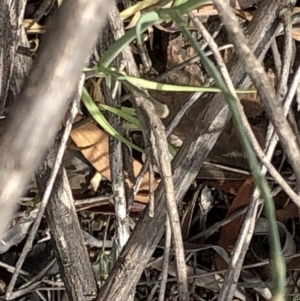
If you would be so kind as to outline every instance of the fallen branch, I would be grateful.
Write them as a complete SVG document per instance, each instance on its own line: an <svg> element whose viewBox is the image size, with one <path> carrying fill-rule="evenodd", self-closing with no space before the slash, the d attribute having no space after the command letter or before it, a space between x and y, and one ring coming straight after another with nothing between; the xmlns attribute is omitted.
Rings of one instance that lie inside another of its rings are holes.
<svg viewBox="0 0 300 301"><path fill-rule="evenodd" d="M17 104L7 121L2 133L0 151L1 155L0 164L0 205L1 209L0 216L0 240L16 208L17 202L22 193L25 186L42 159L55 134L68 106L68 102L78 83L82 69L110 8L110 1L100 0L96 1L82 0L65 0L50 24L46 35L33 69L28 78L25 88L18 98Z"/></svg>

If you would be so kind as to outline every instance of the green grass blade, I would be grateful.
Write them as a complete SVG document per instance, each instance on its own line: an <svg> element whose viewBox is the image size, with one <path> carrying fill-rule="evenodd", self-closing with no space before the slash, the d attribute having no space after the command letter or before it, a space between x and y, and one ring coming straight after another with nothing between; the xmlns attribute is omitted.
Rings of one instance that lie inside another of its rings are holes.
<svg viewBox="0 0 300 301"><path fill-rule="evenodd" d="M92 99L85 87L84 86L82 93L82 99L84 104L91 115L100 126L110 135L114 137L122 142L128 146L133 148L134 149L143 153L145 151L144 150L131 142L118 133L110 124L99 109L95 103Z"/></svg>

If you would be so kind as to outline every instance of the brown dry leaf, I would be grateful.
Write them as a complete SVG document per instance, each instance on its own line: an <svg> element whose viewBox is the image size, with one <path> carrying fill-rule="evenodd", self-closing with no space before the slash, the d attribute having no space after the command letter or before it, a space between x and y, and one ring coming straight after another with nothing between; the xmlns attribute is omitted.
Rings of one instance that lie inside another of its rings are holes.
<svg viewBox="0 0 300 301"><path fill-rule="evenodd" d="M237 195L238 192L241 188L244 181L238 180L231 180L225 179L222 179L218 180L213 180L207 181L207 184L218 189L220 189L228 193L230 193L234 195Z"/></svg>
<svg viewBox="0 0 300 301"><path fill-rule="evenodd" d="M101 175L105 177L106 179L111 180L111 176L109 158L109 152L108 135L92 123L89 122L71 131L71 137L75 143L81 150L82 153L85 157ZM148 194L144 192L149 190L149 174L147 173L144 178L141 185L140 189L144 193L138 193L135 199L140 202L147 203L149 199ZM137 176L140 171L142 167L141 163L135 160L133 162L133 167L135 176ZM158 184L156 181L153 186L156 188Z"/></svg>
<svg viewBox="0 0 300 301"><path fill-rule="evenodd" d="M287 263L287 271L291 271L300 270L300 257L295 257L297 258L293 258L290 262Z"/></svg>
<svg viewBox="0 0 300 301"><path fill-rule="evenodd" d="M221 247L230 253L232 248L235 244L240 231L241 226L243 217L239 217L233 221L224 226L223 226L218 244ZM227 217L231 215L238 210L248 205L251 196L255 188L254 179L252 176L247 179L239 190L227 213ZM215 259L215 263L218 270L227 269L227 263L223 260L221 256L217 254Z"/></svg>
<svg viewBox="0 0 300 301"><path fill-rule="evenodd" d="M298 216L299 216L299 210L296 205L292 202L291 201L288 205L281 209L276 210L275 214L276 216L276 220L283 222L288 220L289 219L294 218Z"/></svg>

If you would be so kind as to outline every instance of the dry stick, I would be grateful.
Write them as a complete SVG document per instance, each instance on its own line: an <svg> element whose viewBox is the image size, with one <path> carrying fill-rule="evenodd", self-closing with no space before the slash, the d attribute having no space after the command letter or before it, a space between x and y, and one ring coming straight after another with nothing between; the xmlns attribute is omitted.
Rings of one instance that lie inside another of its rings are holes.
<svg viewBox="0 0 300 301"><path fill-rule="evenodd" d="M283 8L279 13L279 15L284 16L283 20L284 26L281 22L277 29L276 36L278 36L285 32L285 41L284 54L286 51L286 55L282 66L280 61L281 71L277 74L283 74L279 81L279 85L280 87L277 94L280 101L282 101L284 94L280 92L280 89L284 89L286 92L285 86L287 86L288 81L288 77L289 71L291 67L292 41L292 36L291 19L286 16L287 12L286 8ZM268 127L266 143L267 157L271 160L273 154L277 145L278 141L278 137L275 131L274 126L271 122ZM283 110L284 116L287 116L291 103L292 102L285 102ZM253 194L253 201L258 198L259 194L258 190L256 189ZM292 20L293 24L300 18L296 16ZM277 55L275 46L273 46L274 53ZM266 171L263 167L262 173L266 174ZM246 228L244 232L247 232ZM262 210L262 206L261 208L260 212ZM252 213L252 217L254 216Z"/></svg>
<svg viewBox="0 0 300 301"><path fill-rule="evenodd" d="M31 292L36 288L42 283L43 283L43 279L45 275L54 264L56 261L56 259L53 259L39 274L29 281L24 285L21 286L20 289L12 293L10 297L11 300L14 300L22 296Z"/></svg>
<svg viewBox="0 0 300 301"><path fill-rule="evenodd" d="M114 205L116 216L116 236L114 242L115 242L116 252L114 260L118 257L122 249L127 242L130 234L129 223L129 217L127 214L127 208L126 197L125 184L123 170L122 142L111 136L110 141L110 163L112 174L112 185L114 197ZM119 131L119 133L121 132L119 120L118 121L119 117L117 116L111 116L110 119L111 125Z"/></svg>
<svg viewBox="0 0 300 301"><path fill-rule="evenodd" d="M152 146L152 152L161 170L162 182L164 184L167 204L167 210L172 232L174 251L175 249L176 272L178 279L178 284L179 298L182 300L188 300L189 298L187 276L186 266L183 245L179 216L176 202L174 185L172 175L168 145L164 127L162 124L160 119L155 112L154 106L144 99L137 97L136 100L137 111L140 117L140 121L144 126L144 137L149 139L148 143ZM148 153L148 158L151 158L152 153Z"/></svg>
<svg viewBox="0 0 300 301"><path fill-rule="evenodd" d="M281 75L278 86L277 95L280 101L285 97L287 84L291 66L292 46L292 32L291 19L290 14L288 17L288 12L284 8L280 14L285 13L283 18L284 22L285 40L283 53L285 53L283 63L281 62L280 57L277 53L277 49L276 44L272 47L276 60L278 67L280 66L281 70L278 70ZM271 144L273 144L272 148L273 147L275 148L274 140L276 140L275 135L274 127L272 123L270 123L268 128L267 135L267 146L271 149ZM282 25L281 25L277 32L281 31ZM273 43L275 43L275 39ZM276 144L277 146L277 141Z"/></svg>
<svg viewBox="0 0 300 301"><path fill-rule="evenodd" d="M213 53L221 73L229 90L236 100L236 104L240 114L247 135L250 141L255 152L260 160L265 166L269 172L278 183L284 190L297 206L300 207L300 196L294 192L279 173L274 167L272 163L267 159L258 142L252 130L244 111L242 106L238 98L231 80L227 69L219 51L218 52L218 47L214 40L203 25L200 20L196 18L191 12L190 15L195 27L199 30L204 38L207 42Z"/></svg>
<svg viewBox="0 0 300 301"><path fill-rule="evenodd" d="M296 100L298 105L297 108L299 112L300 109L300 85L297 90Z"/></svg>
<svg viewBox="0 0 300 301"><path fill-rule="evenodd" d="M215 3L226 28L236 48L236 51L246 71L249 75L255 85L256 85L269 117L272 122L279 137L282 143L282 145L295 171L297 182L300 186L300 151L297 139L284 115L279 101L275 93L261 64L254 55L247 44L248 44L246 38L241 30L237 19L229 5L224 1L214 0Z"/></svg>
<svg viewBox="0 0 300 301"><path fill-rule="evenodd" d="M283 65L280 73L281 75L279 83L279 87L277 91L278 96L281 101L286 95L288 83L289 76L291 72L291 68L294 60L293 49L292 25L292 20L291 13L290 9L284 8L280 14L282 20L284 31L284 41L283 46L284 44L283 51L284 54L283 59ZM288 119L298 139L299 144L299 134L298 127L295 121L294 116L292 110L288 114ZM282 160L279 170L280 170L286 158L284 153ZM281 61L280 56L276 59Z"/></svg>
<svg viewBox="0 0 300 301"><path fill-rule="evenodd" d="M173 236L173 241L176 257L176 266L178 281L178 287L179 295L182 300L188 300L189 296L188 291L188 285L186 268L179 216L175 196L168 145L163 124L155 112L154 107L149 101L133 93L133 102L136 107L140 122L144 129L143 133L146 145L146 152L149 146L150 152L146 154L149 160L153 154L160 168L163 182L166 190L167 208ZM120 18L118 10L115 8L109 15L109 20L115 39L117 39L124 35L124 30L123 23ZM127 73L132 76L139 76L138 70L134 61L132 53L128 45L123 51L124 58L127 63Z"/></svg>
<svg viewBox="0 0 300 301"><path fill-rule="evenodd" d="M230 283L237 283L244 257L253 234L255 222L255 218L257 214L258 205L259 193L258 189L256 189L250 202L248 211L245 218L239 237L235 246L235 249L231 259L226 277ZM229 286L223 286L219 296L219 300L231 300L235 290L236 284ZM270 152L267 153L267 158L270 159L272 152L272 148ZM218 6L222 6L222 3L218 2ZM265 169L263 168L262 172L265 173ZM230 9L226 8L228 11L224 12L227 13Z"/></svg>
<svg viewBox="0 0 300 301"><path fill-rule="evenodd" d="M133 187L133 192L135 197L139 191L141 185L144 177L148 171L149 165L149 163L147 159L146 160L139 173L136 178L135 183Z"/></svg>
<svg viewBox="0 0 300 301"><path fill-rule="evenodd" d="M32 248L32 244L41 221L53 188L56 178L58 172L60 168L62 160L67 144L68 139L71 131L73 122L78 112L78 98L73 98L72 106L70 110L70 114L67 121L57 154L51 175L44 193L40 206L38 214L34 222L31 230L27 240L20 256L16 265L16 269L7 288L6 294L6 298L10 300L10 297L17 279L20 270L25 260L26 256ZM81 92L84 80L83 75L78 87Z"/></svg>
<svg viewBox="0 0 300 301"><path fill-rule="evenodd" d="M158 289L160 285L158 281L156 284L152 286L151 292L148 294L147 299L149 301L153 301L153 299L155 300L157 299L154 299L155 293L156 295L157 289Z"/></svg>
<svg viewBox="0 0 300 301"><path fill-rule="evenodd" d="M153 218L154 216L154 189L155 191L154 184L155 179L154 174L153 165L151 164L149 164L149 216Z"/></svg>
<svg viewBox="0 0 300 301"><path fill-rule="evenodd" d="M171 245L171 231L170 224L168 216L167 215L166 222L165 241L165 248L163 258L163 265L162 270L160 287L159 296L159 301L164 301L165 299L165 293L167 280L168 276L169 268L169 260Z"/></svg>
<svg viewBox="0 0 300 301"><path fill-rule="evenodd" d="M278 77L281 72L282 64L280 57L280 54L278 48L276 39L275 38L273 42L272 43L271 48L273 56L273 58L275 63L275 67Z"/></svg>
<svg viewBox="0 0 300 301"><path fill-rule="evenodd" d="M240 209L228 217L221 221L216 223L212 226L203 232L199 233L192 237L188 239L188 242L191 242L197 239L203 238L203 240L207 238L216 232L222 227L226 225L234 220L239 217L245 214L247 210L247 207Z"/></svg>
<svg viewBox="0 0 300 301"><path fill-rule="evenodd" d="M8 264L4 262L0 261L0 267L7 270L7 272L12 273L15 271L15 267ZM28 279L31 275L30 273L21 269L19 273L23 280L27 281ZM22 277L23 276L25 277Z"/></svg>
<svg viewBox="0 0 300 301"><path fill-rule="evenodd" d="M65 0L52 21L49 31L45 36L45 40L31 73L28 78L26 86L22 93L11 117L7 120L5 129L2 136L0 150L1 155L0 166L0 240L16 208L17 202L23 192L25 186L42 159L48 146L49 146L68 107L68 101L78 82L89 52L105 19L110 6L110 1L102 0L95 1L83 0Z"/></svg>
<svg viewBox="0 0 300 301"><path fill-rule="evenodd" d="M10 298L5 300L14 300L20 298L20 297L33 292L36 288L42 284L42 280L40 280L31 284L25 288L23 288L15 292L14 291Z"/></svg>
<svg viewBox="0 0 300 301"><path fill-rule="evenodd" d="M116 233L114 241L115 249L113 259L113 264L119 255L122 249L127 242L130 234L129 225L129 217L127 214L127 209L125 185L124 172L123 174L124 164L122 150L122 142L114 137L110 136L109 138L110 164L112 179L112 186L114 197L114 205L116 216ZM121 103L119 93L113 93L113 90L117 91L120 83L113 80L114 84L112 90L105 82L104 85L103 90L105 98L107 104L120 109ZM110 124L120 133L122 134L121 121L120 117L115 114L111 113L108 115ZM109 36L108 26L106 26L107 32L102 34L102 44L106 45L113 38ZM125 65L118 59L114 62L119 72L123 71ZM112 13L113 9L109 14L109 20Z"/></svg>
<svg viewBox="0 0 300 301"><path fill-rule="evenodd" d="M98 301L111 300L118 301L127 299L131 291L136 285L145 266L164 232L164 228L166 215L165 210L165 190L161 183L155 191L156 202L155 211L155 219L150 218L147 211L141 217L138 224L131 236L120 257L111 272L105 284L102 288L97 299ZM180 202L189 187L197 175L203 163L230 117L227 106L220 95L215 95L212 100L209 106L203 113L199 115L195 122L195 127L191 129L190 135L186 139L183 145L177 154L172 163L174 174L173 178L176 189L176 199ZM271 43L277 24L276 18L282 2L273 1L269 2L263 1L253 19L248 26L248 33L251 44L261 58L263 58ZM249 83L240 63L236 59L235 54L230 61L230 69L234 78L234 83L238 86L247 87ZM136 266L136 260L139 260L140 264Z"/></svg>
<svg viewBox="0 0 300 301"><path fill-rule="evenodd" d="M300 14L296 14L291 17L291 12L287 10L283 10L283 12L281 13L284 25L282 24L281 23L277 31L277 37L285 32L284 50L283 53L285 53L284 61L286 65L285 64L284 68L285 70L286 67L289 72L285 72L288 76L290 71L291 65L291 59L293 47L292 46L292 26L290 25L298 24L300 19ZM282 73L282 64L279 52L276 41L275 39L272 43L272 51L275 63L276 70L278 75ZM283 82L281 84L280 82L284 80L281 78L280 79L278 87L279 85L283 87ZM286 83L288 78L284 77L284 79Z"/></svg>
<svg viewBox="0 0 300 301"><path fill-rule="evenodd" d="M54 259L53 259L48 263L46 267L41 270L38 274L30 279L31 280L21 286L20 285L20 289L28 287L28 286L37 281L42 280L43 283L43 278L56 262L56 258Z"/></svg>
<svg viewBox="0 0 300 301"><path fill-rule="evenodd" d="M24 41L26 36L22 25L23 17L27 1L25 0L11 2L10 0L2 0L0 3L0 51L1 55L0 74L0 115L4 115L3 114L7 99L8 91L12 90L14 97L16 92L14 86L18 80L15 78L22 75L23 71L27 71L28 64L21 65L20 63L29 61L22 55L18 54L18 47L20 46L24 47L28 46L28 41Z"/></svg>
<svg viewBox="0 0 300 301"><path fill-rule="evenodd" d="M291 13L290 8L286 7L279 13L282 17L284 28L284 42L283 53L284 53L282 66L281 70L280 79L277 91L277 95L280 101L285 97L287 90L287 85L291 67L292 56L292 52L293 48L292 45L293 41L292 36L292 26Z"/></svg>
<svg viewBox="0 0 300 301"><path fill-rule="evenodd" d="M283 108L283 112L285 116L286 116L289 111L294 97L297 90L299 86L300 78L300 64L299 64L296 71L291 84L288 92L284 100Z"/></svg>
<svg viewBox="0 0 300 301"><path fill-rule="evenodd" d="M279 51L276 39L273 40L271 47L272 53L275 64L275 66L278 78L277 81L277 86L279 87L281 81L282 83L282 79L280 79L280 76L282 68L282 61L280 57L281 55L279 52ZM271 122L270 124L269 122L267 134L266 144L267 146L270 142L270 139L271 137L274 133L274 128ZM278 97L280 97L280 94L279 96L277 92Z"/></svg>
<svg viewBox="0 0 300 301"><path fill-rule="evenodd" d="M193 214L194 212L196 203L198 203L200 191L204 188L202 184L200 184L193 193L193 195L190 201L189 200L189 205L183 216L181 220L181 226L183 234L182 234L185 241L188 239L189 234L191 226ZM202 233L203 229L201 222L206 220L206 218L207 212L204 212L201 202L199 202L200 208L200 215L196 217L200 222L200 228L198 225L198 228Z"/></svg>
<svg viewBox="0 0 300 301"><path fill-rule="evenodd" d="M8 72L3 73L0 71L0 76L2 84L2 90L6 83L10 83L7 87L9 90L9 98L15 100L20 93L22 87L25 79L28 75L32 65L32 57L27 56L28 52L31 55L29 42L23 24L24 12L26 8L26 0L17 1L12 4L9 0L0 1L3 3L5 8L0 8L1 13L0 14L1 33L0 34L3 45L0 46L3 50L1 55L4 63L4 70L8 70L12 67L11 79ZM1 96L0 96L1 102L0 114L1 116L3 112L2 102L8 100ZM8 110L10 109L10 105L8 103ZM1 17L5 17L1 21ZM3 85L3 80L5 84Z"/></svg>
<svg viewBox="0 0 300 301"><path fill-rule="evenodd" d="M296 71L289 89L286 97L284 101L283 107L283 111L285 116L287 115L290 109L291 104L296 93L298 89L300 82L300 63ZM278 142L276 133L274 133L274 127L273 130L268 148L273 152ZM277 187L275 191L276 191L277 195L281 190L281 187Z"/></svg>
<svg viewBox="0 0 300 301"><path fill-rule="evenodd" d="M280 32L284 33L284 47L283 51L284 55L282 64L281 56L278 49L276 40L273 41L272 46L272 51L278 76L281 74L281 76L278 80L278 84L277 95L282 102L283 97L286 96L287 87L289 75L291 70L293 53L292 28L292 23L294 24L296 18L291 19L291 11L287 9L283 9L283 10L280 14L282 18L283 23L280 27ZM289 111L288 117L299 142L299 132L291 111ZM269 138L274 134L274 128L271 123L268 128ZM285 159L285 155L284 154L281 165L279 166L279 170L280 170ZM276 191L281 191L280 187L277 187Z"/></svg>
<svg viewBox="0 0 300 301"><path fill-rule="evenodd" d="M285 69L290 70L290 62L291 50L292 44L288 41L291 39L291 32L290 23L288 20L284 20L285 25L284 28L281 23L277 31L278 35L282 34L285 30L286 35L290 37L285 37L286 44L291 46L289 47L285 47L285 51L287 51L288 58L284 60L284 65L282 68L282 64L276 43L274 39L272 47L273 53L276 63L278 67ZM300 79L300 66L299 66L294 77L287 96L284 102L283 108L283 112L285 116L287 115L291 105L294 96L296 91L296 87L298 87ZM278 138L275 132L272 124L270 124L268 128L267 137L267 150L268 148L267 157L271 158L273 153L275 149L278 142ZM282 69L278 70L278 74L283 74L284 76L280 80L279 86L287 85L288 75L286 72L281 72ZM293 17L292 24L300 18L297 17ZM281 187L276 188L276 193L279 193L281 191ZM254 195L258 195L258 191L254 191ZM263 170L264 174L265 172L264 168Z"/></svg>

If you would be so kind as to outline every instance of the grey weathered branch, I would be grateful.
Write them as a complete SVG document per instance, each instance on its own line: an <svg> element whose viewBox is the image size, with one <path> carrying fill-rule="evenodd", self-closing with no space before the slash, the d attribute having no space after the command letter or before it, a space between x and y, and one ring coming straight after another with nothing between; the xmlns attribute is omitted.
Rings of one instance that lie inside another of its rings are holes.
<svg viewBox="0 0 300 301"><path fill-rule="evenodd" d="M68 100L77 86L84 64L102 26L111 5L111 1L101 0L96 1L82 0L65 0L50 24L46 35L33 69L29 76L24 89L18 98L17 104L6 123L1 139L0 152L0 205L1 209L0 216L0 239L16 207L17 202L23 191L24 187L43 157L55 134L68 106Z"/></svg>
<svg viewBox="0 0 300 301"><path fill-rule="evenodd" d="M24 46L24 28L22 28L22 22L26 4L26 0L13 1L4 0L0 2L0 78L0 115L2 115L6 102L9 89L10 88L14 94L17 85L18 77L18 73L26 70L22 70L23 66L19 64L23 61L30 59L23 56L17 55L17 46Z"/></svg>

